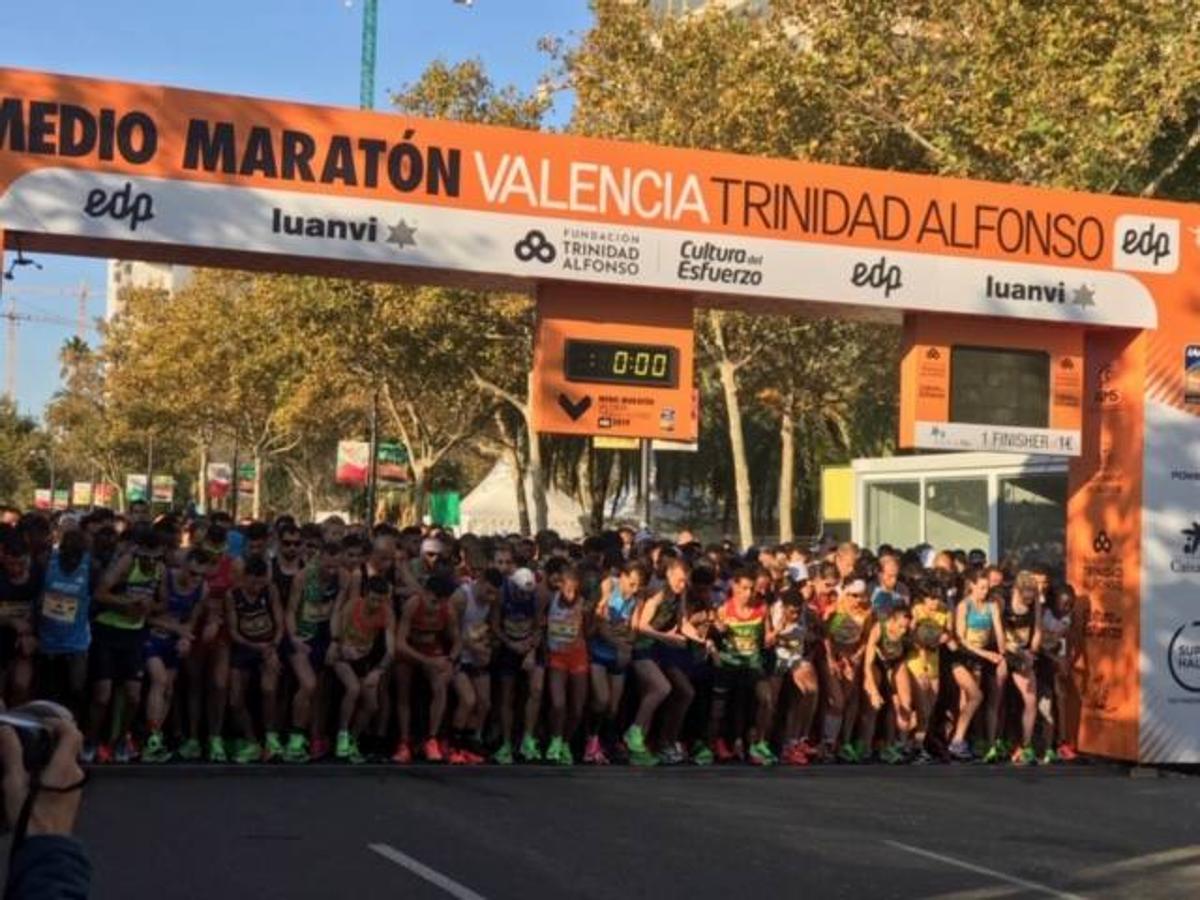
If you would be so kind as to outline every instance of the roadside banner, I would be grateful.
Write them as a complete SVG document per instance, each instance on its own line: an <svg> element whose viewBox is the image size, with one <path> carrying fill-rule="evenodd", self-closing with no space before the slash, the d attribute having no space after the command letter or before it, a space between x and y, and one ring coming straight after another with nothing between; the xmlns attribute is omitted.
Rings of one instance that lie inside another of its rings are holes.
<svg viewBox="0 0 1200 900"><path fill-rule="evenodd" d="M208 493L211 499L222 499L229 494L232 484L232 469L230 464L221 462L208 463L207 470Z"/></svg>
<svg viewBox="0 0 1200 900"><path fill-rule="evenodd" d="M51 507L51 493L50 489L36 489L34 503L36 509L41 510L49 510Z"/></svg>
<svg viewBox="0 0 1200 900"><path fill-rule="evenodd" d="M369 444L364 441L343 440L338 442L335 473L335 480L338 485L362 487L366 485L368 480L369 456Z"/></svg>
<svg viewBox="0 0 1200 900"><path fill-rule="evenodd" d="M152 482L152 493L153 501L157 503L164 503L169 504L173 502L175 489L175 480L173 476L167 475L154 475Z"/></svg>
<svg viewBox="0 0 1200 900"><path fill-rule="evenodd" d="M144 502L149 499L149 490L148 479L145 474L133 473L129 473L126 477L126 498L129 503L140 501Z"/></svg>
<svg viewBox="0 0 1200 900"><path fill-rule="evenodd" d="M71 505L75 507L83 507L92 505L93 501L93 486L91 482L74 482L72 487L71 498Z"/></svg>

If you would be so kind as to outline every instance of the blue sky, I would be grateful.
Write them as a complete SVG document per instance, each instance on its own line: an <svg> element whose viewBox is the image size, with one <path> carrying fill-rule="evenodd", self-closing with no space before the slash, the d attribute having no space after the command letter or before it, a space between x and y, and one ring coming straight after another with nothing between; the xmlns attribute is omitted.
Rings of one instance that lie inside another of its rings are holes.
<svg viewBox="0 0 1200 900"><path fill-rule="evenodd" d="M358 106L362 2L341 0L208 0L202 3L150 0L29 0L6 3L3 18L4 47L0 65L97 76L345 106ZM590 19L587 0L475 0L470 8L447 0L380 0L376 106L384 106L388 91L414 80L435 59L483 58L494 81L531 88L548 64L535 45L544 34L568 38L586 27ZM44 271L21 270L16 281L3 283L5 309L11 292L19 312L75 318L77 286L86 281L90 288L89 314L100 317L104 308L104 262L70 257L37 255ZM21 410L37 415L58 385L57 350L74 331L70 326L22 323L18 340L16 394ZM8 351L0 343L0 358Z"/></svg>

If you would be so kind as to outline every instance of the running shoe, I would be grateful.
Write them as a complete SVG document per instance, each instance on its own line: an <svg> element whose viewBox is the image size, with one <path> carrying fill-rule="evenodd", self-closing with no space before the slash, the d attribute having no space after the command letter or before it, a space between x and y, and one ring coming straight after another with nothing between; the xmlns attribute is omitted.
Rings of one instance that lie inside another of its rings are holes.
<svg viewBox="0 0 1200 900"><path fill-rule="evenodd" d="M691 760L694 765L702 767L706 767L712 765L716 759L713 750L707 744L702 741L698 741L693 744L691 752Z"/></svg>
<svg viewBox="0 0 1200 900"><path fill-rule="evenodd" d="M561 738L554 738L546 753L546 760L553 762L559 765L570 766L574 764L573 755L568 744Z"/></svg>
<svg viewBox="0 0 1200 900"><path fill-rule="evenodd" d="M268 732L265 737L265 741L262 758L262 762L271 762L276 761L282 758L284 754L284 748L280 740L277 732Z"/></svg>
<svg viewBox="0 0 1200 900"><path fill-rule="evenodd" d="M202 746L199 740L194 738L189 738L182 743L177 750L177 754L180 759L186 761L195 761L201 759L203 752Z"/></svg>
<svg viewBox="0 0 1200 900"><path fill-rule="evenodd" d="M561 738L556 736L551 739L545 752L545 761L557 763L563 743Z"/></svg>
<svg viewBox="0 0 1200 900"><path fill-rule="evenodd" d="M322 737L312 739L310 752L312 761L318 761L324 759L330 755L330 744L328 740Z"/></svg>
<svg viewBox="0 0 1200 900"><path fill-rule="evenodd" d="M897 765L904 762L906 758L902 745L894 743L886 746L879 752L879 757L882 762L889 765Z"/></svg>
<svg viewBox="0 0 1200 900"><path fill-rule="evenodd" d="M751 745L749 752L749 761L751 765L763 767L768 767L774 765L775 761L774 755L764 740Z"/></svg>
<svg viewBox="0 0 1200 900"><path fill-rule="evenodd" d="M430 737L424 744L422 750L423 755L426 761L432 763L440 763L445 762L446 758L437 739Z"/></svg>
<svg viewBox="0 0 1200 900"><path fill-rule="evenodd" d="M459 752L464 761L464 765L480 765L486 762L486 757L477 752L471 748L461 748Z"/></svg>
<svg viewBox="0 0 1200 900"><path fill-rule="evenodd" d="M951 759L960 762L969 762L974 761L975 757L966 741L952 741L948 748L948 753Z"/></svg>
<svg viewBox="0 0 1200 900"><path fill-rule="evenodd" d="M720 764L724 764L732 762L735 758L735 753L729 746L724 738L718 738L715 743L713 750L715 757L715 761Z"/></svg>
<svg viewBox="0 0 1200 900"><path fill-rule="evenodd" d="M357 743L352 735L346 731L338 732L334 758L353 765L362 764L365 759L358 747Z"/></svg>
<svg viewBox="0 0 1200 900"><path fill-rule="evenodd" d="M801 743L794 743L785 749L781 755L781 761L784 765L793 766L805 766L809 765L810 759Z"/></svg>
<svg viewBox="0 0 1200 900"><path fill-rule="evenodd" d="M1036 753L1032 747L1025 747L1017 746L1012 752L1010 759L1013 765L1022 766L1037 765L1037 757Z"/></svg>
<svg viewBox="0 0 1200 900"><path fill-rule="evenodd" d="M937 760L926 751L924 747L920 747L916 752L911 762L912 765L921 766L933 764Z"/></svg>
<svg viewBox="0 0 1200 900"><path fill-rule="evenodd" d="M1064 742L1057 749L1057 753L1060 759L1064 762L1072 762L1078 760L1078 754L1076 750L1071 744Z"/></svg>
<svg viewBox="0 0 1200 900"><path fill-rule="evenodd" d="M308 763L310 758L307 738L300 732L293 732L290 736L287 744L283 752L283 758L286 763L301 764Z"/></svg>
<svg viewBox="0 0 1200 900"><path fill-rule="evenodd" d="M97 746L91 742L85 742L81 750L79 758L80 764L87 765L93 764L96 760L97 754Z"/></svg>
<svg viewBox="0 0 1200 900"><path fill-rule="evenodd" d="M411 749L406 741L400 741L394 753L391 758L391 762L400 765L405 765L410 764L413 760L413 755Z"/></svg>
<svg viewBox="0 0 1200 900"><path fill-rule="evenodd" d="M1003 762L1006 757L1003 746L998 740L992 744L987 750L982 759L983 764L994 764Z"/></svg>
<svg viewBox="0 0 1200 900"><path fill-rule="evenodd" d="M143 753L143 758L145 762L153 764L166 763L172 758L172 753L168 748L161 732L155 731L150 734L146 742Z"/></svg>
<svg viewBox="0 0 1200 900"><path fill-rule="evenodd" d="M630 726L624 735L624 741L629 750L631 756L636 755L646 755L648 751L645 741L645 735L640 727L635 724Z"/></svg>
<svg viewBox="0 0 1200 900"><path fill-rule="evenodd" d="M804 738L799 741L798 746L800 752L811 762L818 758L821 754L821 748L817 745L813 744L808 738Z"/></svg>
<svg viewBox="0 0 1200 900"><path fill-rule="evenodd" d="M214 737L209 739L208 754L208 758L211 763L223 764L228 761L227 751L223 739L219 737Z"/></svg>
<svg viewBox="0 0 1200 900"><path fill-rule="evenodd" d="M609 762L604 753L598 736L592 735L587 738L583 760L584 764L603 765Z"/></svg>
<svg viewBox="0 0 1200 900"><path fill-rule="evenodd" d="M519 755L522 760L527 763L535 763L543 761L543 757L536 740L533 736L528 734L523 737L519 750Z"/></svg>
<svg viewBox="0 0 1200 900"><path fill-rule="evenodd" d="M447 763L452 766L459 766L468 765L462 751L458 749L452 749L447 758Z"/></svg>
<svg viewBox="0 0 1200 900"><path fill-rule="evenodd" d="M494 763L505 766L512 765L514 761L513 751L510 743L504 742L492 757Z"/></svg>
<svg viewBox="0 0 1200 900"><path fill-rule="evenodd" d="M234 753L234 761L239 764L248 764L260 761L262 759L263 751L261 745L256 741L249 740L239 741Z"/></svg>
<svg viewBox="0 0 1200 900"><path fill-rule="evenodd" d="M660 761L663 765L672 766L683 764L687 761L687 757L681 745L677 742L667 746L660 752L659 757Z"/></svg>
<svg viewBox="0 0 1200 900"><path fill-rule="evenodd" d="M866 751L856 741L850 741L843 744L839 750L837 756L841 762L849 764L858 764L864 762Z"/></svg>
<svg viewBox="0 0 1200 900"><path fill-rule="evenodd" d="M119 764L125 764L130 763L136 760L138 756L138 750L131 736L127 733L118 741L113 754L114 761Z"/></svg>
<svg viewBox="0 0 1200 900"><path fill-rule="evenodd" d="M640 751L635 751L631 749L629 756L629 764L638 767L653 767L659 765L660 761L658 756L647 749Z"/></svg>
<svg viewBox="0 0 1200 900"><path fill-rule="evenodd" d="M106 743L101 743L97 748L95 754L95 762L98 764L111 764L114 757L112 747Z"/></svg>
<svg viewBox="0 0 1200 900"><path fill-rule="evenodd" d="M1045 765L1053 765L1059 763L1061 760L1058 754L1053 747L1047 748L1040 761L1040 764Z"/></svg>

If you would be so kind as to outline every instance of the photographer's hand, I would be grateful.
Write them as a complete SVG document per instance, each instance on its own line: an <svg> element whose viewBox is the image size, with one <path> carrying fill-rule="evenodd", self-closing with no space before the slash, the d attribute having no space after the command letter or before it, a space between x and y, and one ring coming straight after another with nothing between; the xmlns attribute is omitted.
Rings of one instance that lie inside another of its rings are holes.
<svg viewBox="0 0 1200 900"><path fill-rule="evenodd" d="M70 835L74 827L81 800L84 775L77 762L82 744L82 735L73 723L60 719L47 720L55 745L49 761L40 775L40 786L31 810L25 836L46 835ZM26 771L21 743L12 727L4 726L0 728L0 760L3 766L3 786L6 817L11 826L15 827L30 789L30 774Z"/></svg>

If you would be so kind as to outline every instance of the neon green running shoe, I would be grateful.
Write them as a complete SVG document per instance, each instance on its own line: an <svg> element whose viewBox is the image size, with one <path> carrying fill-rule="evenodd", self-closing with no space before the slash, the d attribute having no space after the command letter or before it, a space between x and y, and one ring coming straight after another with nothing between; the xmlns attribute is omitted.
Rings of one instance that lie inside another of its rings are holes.
<svg viewBox="0 0 1200 900"><path fill-rule="evenodd" d="M1001 762L1006 758L998 741L989 747L984 755L982 760L984 764L993 764Z"/></svg>
<svg viewBox="0 0 1200 900"><path fill-rule="evenodd" d="M648 753L645 741L645 735L640 727L635 724L630 726L624 734L623 739L631 755Z"/></svg>
<svg viewBox="0 0 1200 900"><path fill-rule="evenodd" d="M299 764L310 762L310 757L307 738L300 732L293 732L283 752L283 758L285 762Z"/></svg>
<svg viewBox="0 0 1200 900"><path fill-rule="evenodd" d="M149 735L142 751L142 760L148 763L167 763L172 757L172 752L167 748L162 733L157 731Z"/></svg>
<svg viewBox="0 0 1200 900"><path fill-rule="evenodd" d="M192 761L199 760L203 755L203 750L200 741L194 738L191 738L184 741L178 749L177 754L180 759L186 761Z"/></svg>
<svg viewBox="0 0 1200 900"><path fill-rule="evenodd" d="M1053 765L1060 762L1061 758L1057 752L1051 747L1046 750L1041 760L1041 765Z"/></svg>
<svg viewBox="0 0 1200 900"><path fill-rule="evenodd" d="M630 765L638 767L653 767L660 764L660 760L658 756L647 749L640 751L635 751L631 749L629 755L629 761Z"/></svg>
<svg viewBox="0 0 1200 900"><path fill-rule="evenodd" d="M765 741L760 741L750 745L748 756L752 765L766 767L774 765L775 761L775 757L770 748Z"/></svg>
<svg viewBox="0 0 1200 900"><path fill-rule="evenodd" d="M246 740L238 742L233 756L234 760L237 764L248 764L258 762L262 759L262 747L255 741Z"/></svg>
<svg viewBox="0 0 1200 900"><path fill-rule="evenodd" d="M903 746L898 744L890 744L880 751L880 759L885 763L891 765L897 765L904 761L905 757Z"/></svg>
<svg viewBox="0 0 1200 900"><path fill-rule="evenodd" d="M345 760L349 757L353 743L352 738L349 731L343 730L337 733L335 749L335 758L341 760Z"/></svg>
<svg viewBox="0 0 1200 900"><path fill-rule="evenodd" d="M574 764L573 755L569 745L561 738L556 738L551 742L551 746L546 753L546 759L562 766L570 766Z"/></svg>
<svg viewBox="0 0 1200 900"><path fill-rule="evenodd" d="M538 746L536 739L531 735L525 735L522 740L519 751L519 755L524 762L531 763L539 762L543 761L543 756Z"/></svg>
<svg viewBox="0 0 1200 900"><path fill-rule="evenodd" d="M561 737L553 737L549 743L545 752L545 761L558 763L563 747L563 742Z"/></svg>
<svg viewBox="0 0 1200 900"><path fill-rule="evenodd" d="M862 762L862 755L855 741L851 741L843 744L838 750L837 757L842 763L855 764Z"/></svg>
<svg viewBox="0 0 1200 900"><path fill-rule="evenodd" d="M276 761L282 758L284 754L284 748L280 740L277 732L268 732L265 737L265 742L263 756L263 762L269 762Z"/></svg>
<svg viewBox="0 0 1200 900"><path fill-rule="evenodd" d="M222 738L218 737L214 737L209 739L208 754L208 758L210 762L220 764L228 763L228 758L225 744Z"/></svg>
<svg viewBox="0 0 1200 900"><path fill-rule="evenodd" d="M511 744L505 741L492 757L494 763L505 766L514 764L514 757Z"/></svg>
<svg viewBox="0 0 1200 900"><path fill-rule="evenodd" d="M694 765L701 766L709 766L713 764L715 759L712 749L706 744L702 742L698 742L693 746L691 758Z"/></svg>

